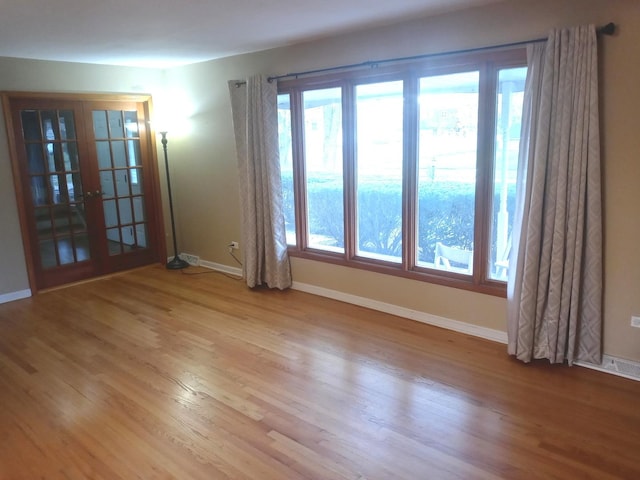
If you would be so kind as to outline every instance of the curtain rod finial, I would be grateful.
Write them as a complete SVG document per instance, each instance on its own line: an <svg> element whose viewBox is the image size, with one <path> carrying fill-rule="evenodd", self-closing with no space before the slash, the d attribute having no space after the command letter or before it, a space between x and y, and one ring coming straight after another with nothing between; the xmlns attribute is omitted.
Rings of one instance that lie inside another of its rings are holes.
<svg viewBox="0 0 640 480"><path fill-rule="evenodd" d="M597 33L607 35L612 35L615 33L616 27L615 23L611 22L597 29Z"/></svg>

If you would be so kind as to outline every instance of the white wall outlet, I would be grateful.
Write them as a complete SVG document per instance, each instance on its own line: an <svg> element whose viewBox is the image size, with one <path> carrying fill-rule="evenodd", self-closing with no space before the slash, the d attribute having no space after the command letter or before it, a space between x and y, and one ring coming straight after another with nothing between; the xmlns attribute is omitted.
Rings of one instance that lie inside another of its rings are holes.
<svg viewBox="0 0 640 480"><path fill-rule="evenodd" d="M235 250L239 249L239 243L236 241L231 241L229 247Z"/></svg>
<svg viewBox="0 0 640 480"><path fill-rule="evenodd" d="M631 316L631 326L633 327L640 328L640 316Z"/></svg>

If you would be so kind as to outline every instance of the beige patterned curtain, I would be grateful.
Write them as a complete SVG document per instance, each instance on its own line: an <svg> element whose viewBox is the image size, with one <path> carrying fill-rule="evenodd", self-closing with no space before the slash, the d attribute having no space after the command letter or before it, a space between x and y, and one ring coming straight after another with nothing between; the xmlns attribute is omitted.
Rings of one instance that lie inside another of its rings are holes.
<svg viewBox="0 0 640 480"><path fill-rule="evenodd" d="M236 143L242 218L243 274L247 284L251 288L261 285L282 289L290 287L292 283L287 249L282 199L278 141L277 98L277 84L262 76L249 77L246 82L230 81L229 86Z"/></svg>
<svg viewBox="0 0 640 480"><path fill-rule="evenodd" d="M602 242L601 189L596 31L594 25L552 31L546 43L529 46L529 68L526 88L519 179L520 184L513 240L516 268L511 268L508 286L508 352L524 362L545 357L553 363L584 361L599 364L601 360L602 300Z"/></svg>

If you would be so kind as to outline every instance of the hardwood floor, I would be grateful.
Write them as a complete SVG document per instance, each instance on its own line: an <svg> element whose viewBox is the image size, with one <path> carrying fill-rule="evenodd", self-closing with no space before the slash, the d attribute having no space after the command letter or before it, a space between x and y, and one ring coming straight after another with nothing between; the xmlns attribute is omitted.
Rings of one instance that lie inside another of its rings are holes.
<svg viewBox="0 0 640 480"><path fill-rule="evenodd" d="M640 479L640 383L577 367L555 367L543 362L527 366L507 357L505 346L296 291L250 291L240 282L216 273L193 275L154 266L0 305L0 479L353 479Z"/></svg>

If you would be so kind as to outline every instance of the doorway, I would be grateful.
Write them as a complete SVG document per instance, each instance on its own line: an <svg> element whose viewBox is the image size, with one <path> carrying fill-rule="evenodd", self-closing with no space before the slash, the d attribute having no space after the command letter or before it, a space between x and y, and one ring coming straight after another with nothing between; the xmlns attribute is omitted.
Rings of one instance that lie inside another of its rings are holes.
<svg viewBox="0 0 640 480"><path fill-rule="evenodd" d="M8 93L3 98L21 226L31 287L33 291L166 260L155 143L148 126L151 99L147 96L72 95Z"/></svg>

